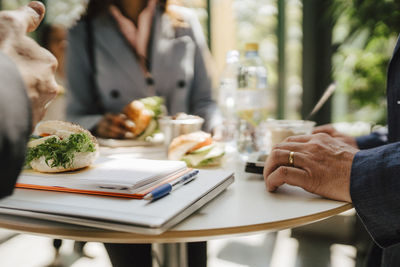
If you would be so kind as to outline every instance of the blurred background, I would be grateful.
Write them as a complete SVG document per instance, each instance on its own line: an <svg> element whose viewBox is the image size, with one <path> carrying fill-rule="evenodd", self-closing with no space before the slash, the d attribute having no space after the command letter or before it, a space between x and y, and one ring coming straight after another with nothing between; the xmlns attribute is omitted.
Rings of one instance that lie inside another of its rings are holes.
<svg viewBox="0 0 400 267"><path fill-rule="evenodd" d="M399 2L391 1L326 0L322 1L310 0L303 1L297 0L278 1L274 0L183 0L176 2L194 10L202 24L215 64L214 78L215 82L215 90L218 90L219 79L224 68L226 53L234 49L243 53L246 43L259 43L259 54L268 73L268 85L275 93L277 103L276 118L299 119L310 111L318 98L329 83L334 80L337 84L337 90L331 102L315 118L318 123L345 121L363 121L372 123L385 124L386 116L385 95L386 69L399 32L396 28L400 21ZM85 12L86 0L44 0L47 7L45 24L58 25L68 28ZM22 5L29 0L0 0L1 9L12 9ZM41 33L41 28L33 34L38 38Z"/></svg>
<svg viewBox="0 0 400 267"><path fill-rule="evenodd" d="M215 90L218 89L219 78L224 68L226 53L233 49L243 52L247 43L258 43L260 56L268 71L268 86L276 92L277 107L276 116L280 118L298 119L309 112L327 85L332 81L337 82L337 90L331 102L315 117L318 123L346 121L362 121L374 123L385 124L386 116L385 90L386 70L398 33L397 26L400 22L400 3L394 1L326 0L322 1L312 0L287 0L283 1L271 0L174 0L179 4L193 9L201 22L215 63ZM71 27L85 10L86 0L44 0L47 7L45 23ZM13 9L29 1L27 0L0 0L1 9ZM41 28L35 35L40 35Z"/></svg>
<svg viewBox="0 0 400 267"><path fill-rule="evenodd" d="M214 92L217 99L221 76L225 68L227 51L237 50L243 55L247 43L257 43L260 57L267 71L268 88L274 92L275 105L274 117L282 119L302 119L309 113L328 85L334 81L337 86L335 94L313 119L319 124L332 122L338 123L343 131L355 135L369 132L373 125L386 125L386 70L399 33L400 17L400 2L391 0L384 1L364 0L184 0L176 2L194 10L202 24L214 62ZM219 240L209 242L209 267L224 266L360 266L367 249L360 240L368 239L353 214L345 214L320 223L274 234ZM0 256L3 260L1 266L48 266L53 261L54 251L51 239L22 235L15 235L4 231L0 251ZM45 23L67 29L85 12L86 0L43 0L47 7ZM69 251L65 252L68 243L63 248L64 253L77 256L72 263L58 266L110 266L104 250L100 244L91 244L86 248L90 252L84 252L70 244ZM28 0L0 0L0 9L13 9L25 4ZM43 24L32 36L43 44L46 28ZM62 31L57 38L61 50L67 45ZM33 252L24 254L25 260L17 255L21 249ZM85 253L95 258L78 261ZM63 78L60 72L59 81Z"/></svg>

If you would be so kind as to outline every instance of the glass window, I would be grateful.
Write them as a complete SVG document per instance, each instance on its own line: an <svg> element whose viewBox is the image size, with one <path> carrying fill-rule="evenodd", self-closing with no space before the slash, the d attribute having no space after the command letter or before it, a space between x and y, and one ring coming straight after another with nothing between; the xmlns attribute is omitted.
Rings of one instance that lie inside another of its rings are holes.
<svg viewBox="0 0 400 267"><path fill-rule="evenodd" d="M255 42L259 44L259 53L267 69L269 86L275 91L277 90L278 72L277 74L278 58L278 48L277 23L278 9L276 0L223 0L219 1L211 1L211 43L212 53L215 59L218 73L222 72L225 62L225 56L228 51L234 49L243 52L246 43L251 42ZM293 119L300 118L302 86L301 74L302 36L302 5L300 0L291 0L286 2L286 31L285 40L286 64L285 79L286 83L285 94L285 117Z"/></svg>

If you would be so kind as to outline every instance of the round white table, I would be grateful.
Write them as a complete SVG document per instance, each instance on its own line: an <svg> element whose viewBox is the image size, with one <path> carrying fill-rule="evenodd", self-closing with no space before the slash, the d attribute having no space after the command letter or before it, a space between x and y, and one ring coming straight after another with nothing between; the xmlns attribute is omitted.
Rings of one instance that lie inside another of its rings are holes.
<svg viewBox="0 0 400 267"><path fill-rule="evenodd" d="M120 243L160 243L202 241L225 236L273 231L295 227L327 218L353 208L352 204L348 203L329 200L306 192L299 188L288 186L283 186L275 193L267 193L262 175L244 173L244 163L234 154L230 154L222 168L235 171L235 182L217 197L177 225L160 235L146 235L99 229L16 216L0 215L0 227L24 233L43 235L55 238L61 238L85 241L90 241ZM133 149L102 149L102 155L118 153L129 153L133 156L159 159L164 156L162 148L153 147L149 148L140 147Z"/></svg>

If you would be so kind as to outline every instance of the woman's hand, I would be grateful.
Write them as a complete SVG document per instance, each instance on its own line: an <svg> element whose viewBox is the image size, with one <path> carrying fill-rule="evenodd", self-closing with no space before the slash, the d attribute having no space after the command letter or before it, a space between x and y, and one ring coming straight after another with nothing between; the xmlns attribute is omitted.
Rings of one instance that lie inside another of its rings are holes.
<svg viewBox="0 0 400 267"><path fill-rule="evenodd" d="M292 185L301 187L307 191L332 199L343 201L351 202L350 191L350 180L351 168L354 156L359 150L345 143L326 134L319 133L311 135L295 136L287 138L284 143L279 144L274 147L267 159L264 169L264 177L267 189L272 192L285 183Z"/></svg>
<svg viewBox="0 0 400 267"><path fill-rule="evenodd" d="M42 118L45 113L47 104L56 96L58 90L58 86L55 80L55 71L57 67L57 62L54 56L48 51L40 46L32 39L25 34L28 32L34 31L43 19L45 12L45 8L43 4L39 2L30 2L29 4L15 11L0 11L0 51L9 56L16 64L26 85L27 93L31 103L33 117L31 122L34 127Z"/></svg>
<svg viewBox="0 0 400 267"><path fill-rule="evenodd" d="M336 130L332 125L328 124L326 125L324 125L314 128L313 132L314 134L319 133L325 133L343 142L356 148L358 148L357 142L356 142L355 138L342 133Z"/></svg>
<svg viewBox="0 0 400 267"><path fill-rule="evenodd" d="M127 119L126 115L122 114L114 114L108 113L103 116L100 122L99 122L95 131L96 135L103 138L114 138L118 139L131 138L135 137L131 131L135 125L131 120Z"/></svg>

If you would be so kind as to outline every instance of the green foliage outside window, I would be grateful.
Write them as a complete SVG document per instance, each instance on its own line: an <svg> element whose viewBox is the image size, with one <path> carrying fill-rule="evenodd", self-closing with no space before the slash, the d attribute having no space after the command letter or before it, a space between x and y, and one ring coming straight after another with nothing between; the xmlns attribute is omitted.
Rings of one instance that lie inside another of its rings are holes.
<svg viewBox="0 0 400 267"><path fill-rule="evenodd" d="M334 110L334 120L345 120L352 121L356 120L371 121L381 124L385 124L386 120L386 72L397 37L400 31L400 1L354 0L335 0L334 13L337 22L335 26L333 40L338 45L337 50L333 58L334 72L334 79L338 82L339 91L336 98L336 110Z"/></svg>

